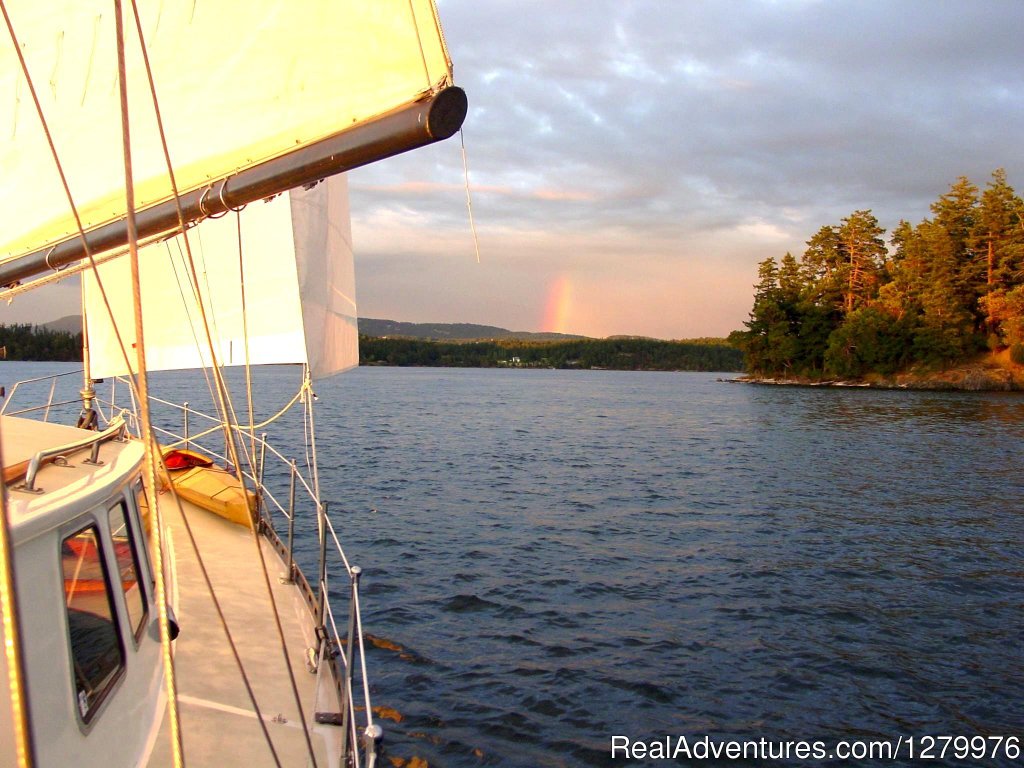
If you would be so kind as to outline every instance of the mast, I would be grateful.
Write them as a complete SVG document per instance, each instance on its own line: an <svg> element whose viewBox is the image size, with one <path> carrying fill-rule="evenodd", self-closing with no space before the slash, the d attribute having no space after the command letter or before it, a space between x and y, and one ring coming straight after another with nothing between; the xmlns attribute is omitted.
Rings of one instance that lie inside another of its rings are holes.
<svg viewBox="0 0 1024 768"><path fill-rule="evenodd" d="M274 196L290 189L314 183L324 178L451 137L460 129L469 108L465 92L457 86L449 86L422 100L416 101L288 154L245 169L229 177L180 195L180 205L187 224ZM65 267L85 257L82 238L77 235L0 265L0 286L9 286L33 277ZM172 199L136 212L136 234L142 239L172 231L180 226L176 202ZM91 252L98 253L128 244L128 225L124 218L85 232Z"/></svg>

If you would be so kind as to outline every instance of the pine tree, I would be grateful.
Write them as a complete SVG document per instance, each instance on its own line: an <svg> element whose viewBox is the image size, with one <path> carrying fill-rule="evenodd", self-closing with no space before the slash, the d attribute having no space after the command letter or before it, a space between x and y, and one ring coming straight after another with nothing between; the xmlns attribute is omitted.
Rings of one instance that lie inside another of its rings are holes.
<svg viewBox="0 0 1024 768"><path fill-rule="evenodd" d="M1024 229L1021 225L1021 214L1024 204L1007 182L1004 169L997 169L982 196L972 236L973 247L985 260L985 280L983 288L979 288L979 304L984 315L990 348L997 349L1003 343L1001 324L1010 318L1009 307L1005 299L1007 292L1011 290L1024 265Z"/></svg>
<svg viewBox="0 0 1024 768"><path fill-rule="evenodd" d="M860 210L843 219L838 231L839 245L844 267L843 306L844 312L848 314L857 308L864 305L876 295L880 281L880 273L885 261L887 251L883 237L885 232L870 210Z"/></svg>

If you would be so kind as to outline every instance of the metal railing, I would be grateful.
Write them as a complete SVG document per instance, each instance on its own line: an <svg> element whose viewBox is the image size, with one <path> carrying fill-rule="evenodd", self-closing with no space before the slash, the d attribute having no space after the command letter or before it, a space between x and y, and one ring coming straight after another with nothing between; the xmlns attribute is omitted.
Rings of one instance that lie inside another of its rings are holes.
<svg viewBox="0 0 1024 768"><path fill-rule="evenodd" d="M317 645L314 650L318 667L325 665L330 671L339 704L339 712L316 712L315 721L341 726L342 767L376 766L383 732L374 719L369 688L360 605L360 567L349 562L327 509L294 458L287 457L268 440L266 431L257 435L242 427L233 426L238 443L256 447L255 456L247 456L242 474L257 492L257 528L278 553L286 567L279 581L295 585L307 604L316 626ZM165 450L180 447L198 451L230 467L227 446L228 435L222 421L190 406L150 397L152 429ZM109 400L97 393L95 403L108 427L82 444L96 444L128 431L139 435L138 412L132 388L120 377L111 380ZM51 409L59 405L80 404L79 400L53 401L57 378L81 374L80 370L16 382L0 409L6 415L43 413L43 420L49 419ZM304 520L298 509L311 506L314 517L305 521L316 526L318 550L315 585L311 584L296 558L296 520ZM20 386L53 380L46 404L8 411ZM337 601L342 595L331 593L331 575L340 563L344 570L343 596L348 599L347 624L344 641L336 621L332 597ZM276 473L273 488L265 480L268 459L282 470ZM118 384L123 384L130 403L118 405L114 402ZM362 702L357 706L352 688L359 683ZM356 719L361 709L366 719L361 730ZM181 423L181 433L169 426L173 422ZM223 450L214 447L217 438L222 438ZM287 528L284 540L278 532L278 527ZM203 428L195 431L197 421Z"/></svg>
<svg viewBox="0 0 1024 768"><path fill-rule="evenodd" d="M78 405L82 402L79 398L54 401L58 380L70 376L82 377L82 370L78 369L61 373L27 379L16 382L6 396L0 409L0 415L19 416L43 411L43 421L49 421L51 409L69 405ZM18 392L19 388L29 385L38 384L43 382L49 382L49 392L46 398L46 402L17 410L12 410L12 405Z"/></svg>
<svg viewBox="0 0 1024 768"><path fill-rule="evenodd" d="M340 703L340 713L315 713L316 722L335 724L342 728L342 755L349 755L346 766L375 766L384 730L374 722L367 671L359 596L361 568L349 562L328 512L328 504L318 499L310 479L299 470L297 461L278 450L267 438L267 433L254 434L244 427L233 425L237 446L256 446L255 456L240 457L248 466L242 473L257 491L257 521L261 532L275 548L287 566L281 581L294 583L303 595L316 624L318 642L315 651L319 663L326 663L331 671ZM169 449L180 447L198 451L230 467L223 421L192 407L187 401L180 404L150 396L151 412L158 407L180 414L181 433L165 425L174 419L164 419L161 425L154 423L153 428L162 446ZM316 561L317 575L315 586L311 584L295 558L295 526L301 502L296 498L298 492L315 515L319 554ZM331 600L331 574L340 562L348 579L343 592L348 600L348 621L344 641L338 628ZM265 481L268 457L287 472L287 496L280 490L285 484L280 474L277 478L277 495ZM353 694L357 667L363 702L358 708ZM356 721L359 708L365 715L365 724L360 731ZM223 439L224 451L209 445L211 440ZM287 530L286 539L282 540L275 519ZM116 411L117 406L98 397L97 402ZM205 426L193 432L197 421Z"/></svg>
<svg viewBox="0 0 1024 768"><path fill-rule="evenodd" d="M110 423L106 429L100 432L94 432L91 436L63 445L38 451L29 461L23 485L17 487L17 490L32 493L43 493L42 489L35 488L35 480L38 473L44 463L57 459L87 448L91 448L90 457L83 462L95 465L103 464L99 459L99 451L102 444L111 440L123 440L126 429L126 423L123 418L118 417Z"/></svg>

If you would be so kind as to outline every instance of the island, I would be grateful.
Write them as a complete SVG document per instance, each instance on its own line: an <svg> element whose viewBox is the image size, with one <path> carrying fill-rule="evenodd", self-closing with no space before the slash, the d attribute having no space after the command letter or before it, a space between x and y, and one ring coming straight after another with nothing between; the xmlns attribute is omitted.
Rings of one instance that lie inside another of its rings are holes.
<svg viewBox="0 0 1024 768"><path fill-rule="evenodd" d="M778 262L774 257L761 261L749 320L728 338L744 352L749 380L775 383L834 384L935 389L1007 390L1024 389L1024 203L1007 181L1004 170L995 170L984 192L963 176L930 206L932 215L914 226L902 219L888 238L870 209L854 211L837 225L824 225L811 237L800 259L787 252Z"/></svg>

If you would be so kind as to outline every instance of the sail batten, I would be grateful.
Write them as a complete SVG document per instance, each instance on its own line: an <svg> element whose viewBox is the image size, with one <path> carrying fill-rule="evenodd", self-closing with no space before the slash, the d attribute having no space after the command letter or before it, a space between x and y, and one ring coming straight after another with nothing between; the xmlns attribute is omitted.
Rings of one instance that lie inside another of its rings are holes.
<svg viewBox="0 0 1024 768"><path fill-rule="evenodd" d="M196 195L218 181L276 161L413 104L452 81L450 61L435 20L432 0L332 0L251 0L245 3L176 4L140 1L140 13L179 188ZM70 0L59 5L16 0L8 3L33 81L87 231L110 225L124 216L123 183L116 171L119 148L112 27L108 4L94 0ZM0 47L0 96L15 107L0 116L0 130L12 139L0 145L0 171L6 181L0 193L0 262L39 252L78 235L39 124L24 95L26 86L11 45ZM129 41L129 79L138 207L151 208L170 198L170 187L137 41ZM354 158L350 167L384 157L379 147ZM300 184L346 168L327 169Z"/></svg>

